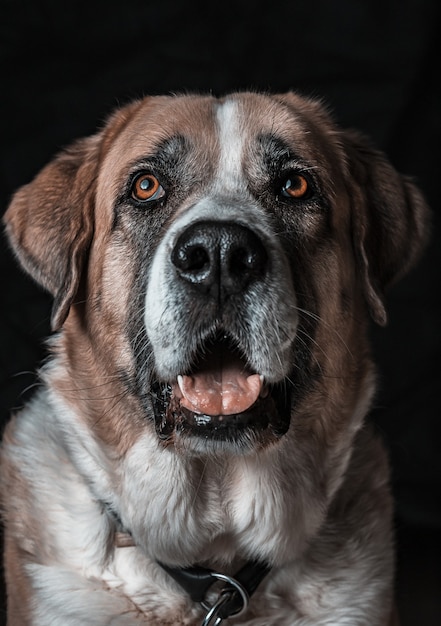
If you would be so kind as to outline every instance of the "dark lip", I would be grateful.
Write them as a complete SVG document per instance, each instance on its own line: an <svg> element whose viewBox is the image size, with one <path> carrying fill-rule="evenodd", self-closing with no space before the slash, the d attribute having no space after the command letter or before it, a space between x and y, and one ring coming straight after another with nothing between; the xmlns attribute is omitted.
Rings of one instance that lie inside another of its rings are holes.
<svg viewBox="0 0 441 626"><path fill-rule="evenodd" d="M151 393L156 431L159 439L165 442L172 440L175 435L182 436L191 436L214 441L236 441L245 434L250 434L252 439L259 435L263 437L267 435L272 439L277 439L283 436L289 429L291 409L291 386L288 380L270 386L268 395L264 398L260 398L247 410L241 413L225 416L211 416L195 413L180 405L172 396L172 389L170 384L156 381L151 385Z"/></svg>
<svg viewBox="0 0 441 626"><path fill-rule="evenodd" d="M183 406L173 392L173 382L160 382L159 378L154 378L151 387L151 394L156 431L160 440L166 443L173 441L173 437L194 437L206 440L224 442L257 441L265 441L277 439L284 435L289 428L292 396L292 384L288 378L278 383L265 386L267 393L259 397L253 405L241 413L225 415L207 415L194 412ZM223 328L218 327L202 341L192 360L192 365L187 373L191 376L192 372L210 367L210 354L222 354L225 359L231 357L241 359L244 369L253 372L245 354L235 337Z"/></svg>

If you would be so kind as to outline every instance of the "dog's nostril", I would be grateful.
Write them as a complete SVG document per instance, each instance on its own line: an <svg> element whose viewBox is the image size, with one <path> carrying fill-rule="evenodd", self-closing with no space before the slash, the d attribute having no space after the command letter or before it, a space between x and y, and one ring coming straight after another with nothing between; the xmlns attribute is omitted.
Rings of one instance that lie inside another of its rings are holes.
<svg viewBox="0 0 441 626"><path fill-rule="evenodd" d="M266 253L263 247L261 248L252 247L252 248L239 247L231 252L229 260L229 269L230 275L240 274L240 273L244 272L248 275L254 274L257 277L263 273L266 260Z"/></svg>
<svg viewBox="0 0 441 626"><path fill-rule="evenodd" d="M190 242L187 242L175 247L173 251L172 258L173 265L177 268L182 278L192 283L201 283L212 270L212 264L210 259L210 255L206 247L198 243L194 244Z"/></svg>
<svg viewBox="0 0 441 626"><path fill-rule="evenodd" d="M259 279L265 274L267 261L267 252L261 240L255 233L245 226L228 222L204 221L191 225L180 235L172 252L171 260L181 278L195 286L202 292L208 293L215 297L222 298L228 295L242 291L250 283Z"/></svg>
<svg viewBox="0 0 441 626"><path fill-rule="evenodd" d="M201 245L183 245L175 249L172 259L175 266L183 272L198 273L208 269L210 265L210 258L206 248Z"/></svg>

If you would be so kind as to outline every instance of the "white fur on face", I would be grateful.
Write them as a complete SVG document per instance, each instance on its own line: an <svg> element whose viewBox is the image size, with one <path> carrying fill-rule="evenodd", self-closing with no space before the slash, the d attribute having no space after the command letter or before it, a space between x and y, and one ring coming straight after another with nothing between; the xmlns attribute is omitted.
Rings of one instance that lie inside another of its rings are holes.
<svg viewBox="0 0 441 626"><path fill-rule="evenodd" d="M295 294L288 261L264 211L248 192L243 166L245 141L249 131L240 120L240 108L236 102L228 100L217 109L216 143L219 147L214 177L204 196L188 209L177 216L165 233L156 251L149 274L145 312L145 326L154 352L156 371L163 380L173 380L186 369L204 334L204 320L200 319L196 325L188 314L194 305L193 296L185 287L177 276L170 259L174 245L180 234L193 224L203 220L233 222L251 229L262 241L268 253L270 269L269 275L252 285L244 297L237 315L237 323L230 331L244 342L241 346L254 370L263 376L267 382L278 382L288 375L291 365L291 347L296 334L298 319Z"/></svg>
<svg viewBox="0 0 441 626"><path fill-rule="evenodd" d="M219 163L216 180L218 190L222 193L227 190L245 186L242 173L244 144L244 135L240 117L240 110L237 102L228 100L217 107L218 139L220 151Z"/></svg>

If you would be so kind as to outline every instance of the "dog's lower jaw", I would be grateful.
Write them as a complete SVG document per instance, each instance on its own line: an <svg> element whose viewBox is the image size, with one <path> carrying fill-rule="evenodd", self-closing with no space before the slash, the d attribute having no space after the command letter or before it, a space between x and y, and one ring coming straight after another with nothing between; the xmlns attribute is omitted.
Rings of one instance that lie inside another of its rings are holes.
<svg viewBox="0 0 441 626"><path fill-rule="evenodd" d="M156 433L162 443L166 446L174 445L197 453L220 452L246 453L276 443L287 431L290 425L291 405L291 392L289 384L285 382L272 386L264 397L260 397L251 407L241 413L228 415L207 415L191 411L180 403L179 399L174 396L170 384L156 382L152 384L151 392Z"/></svg>

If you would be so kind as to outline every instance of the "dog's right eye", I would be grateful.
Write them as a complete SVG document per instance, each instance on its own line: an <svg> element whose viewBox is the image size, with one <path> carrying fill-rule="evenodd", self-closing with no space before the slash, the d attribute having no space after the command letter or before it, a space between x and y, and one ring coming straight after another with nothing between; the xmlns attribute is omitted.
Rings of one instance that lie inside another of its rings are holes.
<svg viewBox="0 0 441 626"><path fill-rule="evenodd" d="M157 178L153 174L147 173L142 173L136 177L132 184L131 193L133 199L142 202L157 200L165 195L165 191Z"/></svg>
<svg viewBox="0 0 441 626"><path fill-rule="evenodd" d="M290 198L296 200L306 199L310 195L311 191L309 180L303 174L295 172L287 178L284 182L282 187L281 194L285 197Z"/></svg>

